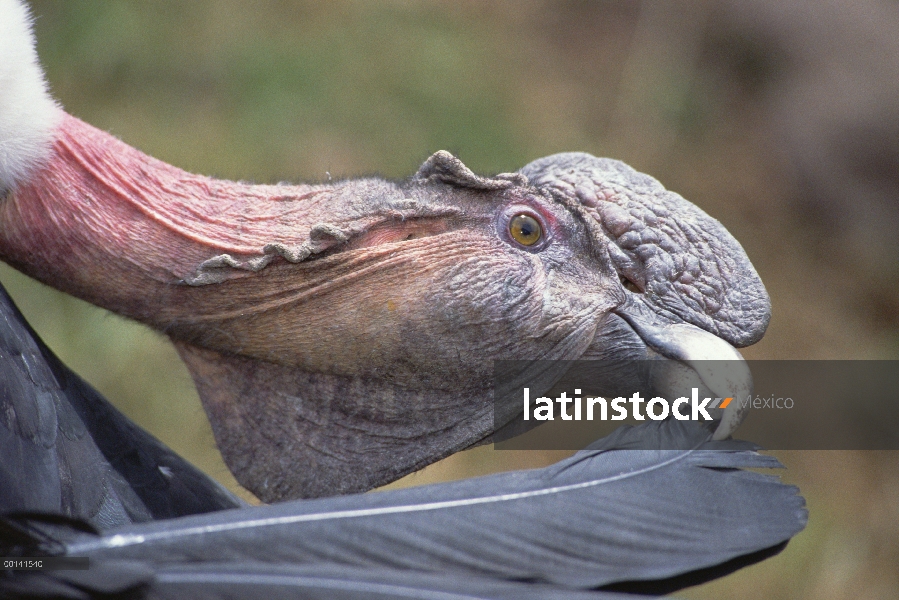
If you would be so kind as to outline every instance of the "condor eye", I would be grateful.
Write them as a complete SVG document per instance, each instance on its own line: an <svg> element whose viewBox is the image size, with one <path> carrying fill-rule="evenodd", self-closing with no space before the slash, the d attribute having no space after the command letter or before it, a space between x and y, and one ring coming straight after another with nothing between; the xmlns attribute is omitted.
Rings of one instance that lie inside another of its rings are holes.
<svg viewBox="0 0 899 600"><path fill-rule="evenodd" d="M532 216L525 214L518 214L511 219L509 223L509 234L515 241L524 246L532 246L542 239L543 233L540 223Z"/></svg>

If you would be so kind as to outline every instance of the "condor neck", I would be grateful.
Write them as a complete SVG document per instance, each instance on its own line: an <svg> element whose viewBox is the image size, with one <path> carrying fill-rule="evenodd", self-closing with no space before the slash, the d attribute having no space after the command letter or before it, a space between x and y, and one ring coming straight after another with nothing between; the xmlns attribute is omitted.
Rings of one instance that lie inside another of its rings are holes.
<svg viewBox="0 0 899 600"><path fill-rule="evenodd" d="M203 262L224 253L238 260L262 256L264 247L275 240L287 247L305 242L313 225L326 220L337 185L252 185L190 174L153 158L68 114L62 116L47 165L0 203L0 257L22 271L54 287L123 314L141 319L154 310L154 298L172 285L185 283Z"/></svg>

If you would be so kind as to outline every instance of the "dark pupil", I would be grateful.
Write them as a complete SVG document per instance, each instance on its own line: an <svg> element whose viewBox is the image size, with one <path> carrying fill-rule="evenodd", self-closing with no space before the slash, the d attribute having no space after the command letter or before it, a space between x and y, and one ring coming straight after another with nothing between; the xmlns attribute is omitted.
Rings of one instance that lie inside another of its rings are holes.
<svg viewBox="0 0 899 600"><path fill-rule="evenodd" d="M521 214L514 217L510 223L509 231L516 242L525 246L531 246L540 240L542 233L541 226L534 218L524 214Z"/></svg>

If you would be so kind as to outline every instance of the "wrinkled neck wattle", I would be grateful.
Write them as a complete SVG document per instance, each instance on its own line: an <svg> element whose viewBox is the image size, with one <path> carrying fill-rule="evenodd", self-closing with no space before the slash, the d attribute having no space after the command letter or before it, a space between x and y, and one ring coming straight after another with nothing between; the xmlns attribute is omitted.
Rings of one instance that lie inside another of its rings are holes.
<svg viewBox="0 0 899 600"><path fill-rule="evenodd" d="M243 184L193 175L152 158L70 115L63 115L48 165L0 204L0 257L23 271L55 287L130 316L150 310L140 296L152 295L155 286L169 286L190 275L202 261L223 253L239 256L259 256L264 245L274 240L289 244L304 240L312 223L320 221L328 208L329 189L322 186L276 186Z"/></svg>

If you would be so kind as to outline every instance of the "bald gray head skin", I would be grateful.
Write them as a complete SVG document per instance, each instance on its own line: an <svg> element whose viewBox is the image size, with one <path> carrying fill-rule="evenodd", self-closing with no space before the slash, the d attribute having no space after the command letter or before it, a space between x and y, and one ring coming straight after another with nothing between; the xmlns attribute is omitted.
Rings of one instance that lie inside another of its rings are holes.
<svg viewBox="0 0 899 600"><path fill-rule="evenodd" d="M682 366L679 377L693 378L715 394L751 387L747 370L723 381L698 366L704 359L740 359L735 348L760 340L769 321L769 297L745 253L723 226L687 201L620 162L579 153L559 154L534 161L517 172L481 178L447 152L436 152L411 179L397 183L370 178L315 185L256 186L191 175L150 157L64 113L46 164L0 202L0 258L51 285L165 332L171 337L193 375L223 455L239 482L265 501L363 491L391 481L457 451L488 440L494 432L492 364L498 359L660 358ZM716 425L715 437L728 437L742 417L730 408Z"/></svg>

